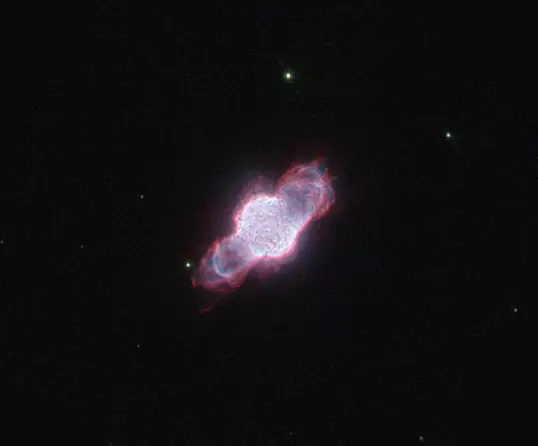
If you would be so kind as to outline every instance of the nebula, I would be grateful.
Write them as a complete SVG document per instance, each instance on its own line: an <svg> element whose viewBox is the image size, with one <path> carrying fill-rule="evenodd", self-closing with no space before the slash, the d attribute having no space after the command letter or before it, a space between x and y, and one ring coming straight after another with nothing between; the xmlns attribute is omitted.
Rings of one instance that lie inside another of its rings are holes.
<svg viewBox="0 0 538 446"><path fill-rule="evenodd" d="M251 191L242 202L234 216L235 229L233 233L213 243L203 256L192 277L193 286L201 286L208 290L218 292L231 292L242 284L250 270L259 265L276 265L292 258L296 251L297 238L310 222L323 216L329 209L335 198L327 170L322 168L317 160L308 164L297 165L288 170L277 183L274 193L270 194L258 191Z"/></svg>

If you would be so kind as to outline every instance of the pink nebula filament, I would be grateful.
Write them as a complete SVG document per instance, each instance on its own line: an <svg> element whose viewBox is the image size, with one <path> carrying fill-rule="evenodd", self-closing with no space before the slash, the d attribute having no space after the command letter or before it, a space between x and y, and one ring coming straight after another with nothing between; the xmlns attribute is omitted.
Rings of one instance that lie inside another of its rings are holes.
<svg viewBox="0 0 538 446"><path fill-rule="evenodd" d="M295 253L297 238L310 222L319 218L327 212L334 201L334 194L327 172L320 168L319 162L315 161L309 164L295 166L285 173L279 181L274 194L259 193L250 193L239 208L234 218L235 230L232 234L214 242L204 255L192 279L193 286L201 286L209 290L219 292L229 292L241 285L250 270L261 263L271 265L291 259Z"/></svg>

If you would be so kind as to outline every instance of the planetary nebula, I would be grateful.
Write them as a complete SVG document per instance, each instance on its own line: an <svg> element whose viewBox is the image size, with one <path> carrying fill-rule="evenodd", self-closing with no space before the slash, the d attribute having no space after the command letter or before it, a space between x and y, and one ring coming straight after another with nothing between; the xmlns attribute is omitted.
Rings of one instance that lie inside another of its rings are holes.
<svg viewBox="0 0 538 446"><path fill-rule="evenodd" d="M334 201L334 193L326 171L321 168L319 162L315 161L309 164L295 166L285 173L279 181L274 193L268 194L262 192L250 193L240 206L234 218L235 226L234 233L214 242L202 258L198 267L195 271L192 280L193 286L201 286L209 290L220 292L229 292L241 285L249 271L261 262L268 264L274 264L291 258L295 251L297 237L311 221L320 217L326 213Z"/></svg>

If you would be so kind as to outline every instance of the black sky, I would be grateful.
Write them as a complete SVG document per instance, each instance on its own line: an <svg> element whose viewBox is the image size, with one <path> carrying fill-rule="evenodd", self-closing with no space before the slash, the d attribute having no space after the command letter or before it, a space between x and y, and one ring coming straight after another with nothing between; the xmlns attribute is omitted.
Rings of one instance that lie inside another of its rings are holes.
<svg viewBox="0 0 538 446"><path fill-rule="evenodd" d="M12 110L18 140L3 151L0 229L3 286L0 325L2 368L7 371L7 397L6 444L27 444L32 439L59 444L126 445L378 445L519 443L530 421L527 397L530 297L536 294L531 278L536 263L537 91L534 58L536 35L530 12L511 7L470 8L451 3L381 6L377 2L313 3L306 6L257 4L249 8L206 5L108 5L19 11L13 15L13 48L4 56L15 81L9 87L18 99ZM295 162L323 157L334 179L336 201L332 210L302 235L298 259L265 281L253 277L210 314L197 312L208 295L192 287L185 260L197 261L212 241L230 229L229 217L244 186L261 174L273 181ZM283 80L286 68L297 74L292 83Z"/></svg>

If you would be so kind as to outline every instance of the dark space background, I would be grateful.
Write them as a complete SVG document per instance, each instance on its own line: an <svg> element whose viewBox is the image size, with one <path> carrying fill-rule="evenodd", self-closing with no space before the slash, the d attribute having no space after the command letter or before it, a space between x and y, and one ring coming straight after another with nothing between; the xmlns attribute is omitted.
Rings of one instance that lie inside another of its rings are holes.
<svg viewBox="0 0 538 446"><path fill-rule="evenodd" d="M478 7L447 2L424 5L360 1L282 5L258 3L241 7L177 3L167 6L127 3L21 8L12 15L11 49L4 54L6 69L17 80L5 86L18 98L10 113L18 141L3 148L0 235L1 269L0 358L4 380L1 444L180 445L405 445L518 444L529 439L531 342L527 328L536 262L537 97L536 32L532 14L513 5ZM298 259L264 281L253 277L209 314L198 314L207 294L191 287L186 261L196 262L212 241L230 230L230 214L243 187L261 174L273 181L295 162L325 157L337 198L332 210L302 235ZM293 83L282 79L286 68L297 73Z"/></svg>

